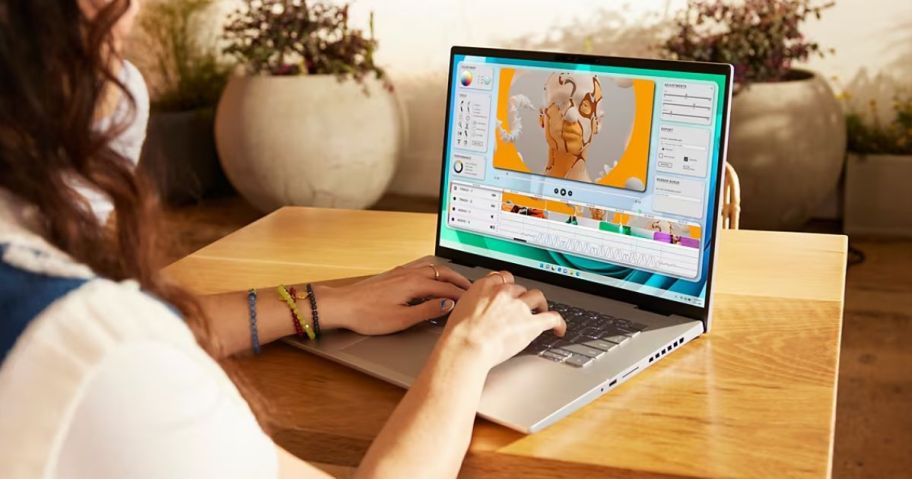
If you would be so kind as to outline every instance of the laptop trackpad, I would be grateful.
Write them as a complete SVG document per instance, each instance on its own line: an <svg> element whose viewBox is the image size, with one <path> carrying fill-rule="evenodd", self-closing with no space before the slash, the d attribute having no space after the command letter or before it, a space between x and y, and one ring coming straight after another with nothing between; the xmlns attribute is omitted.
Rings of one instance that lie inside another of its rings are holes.
<svg viewBox="0 0 912 479"><path fill-rule="evenodd" d="M427 327L421 326L393 335L371 337L340 350L346 355L353 356L364 362L361 366L369 370L372 364L385 371L376 370L375 373L393 372L401 379L406 381L410 384L417 376L421 370L440 336L429 331Z"/></svg>

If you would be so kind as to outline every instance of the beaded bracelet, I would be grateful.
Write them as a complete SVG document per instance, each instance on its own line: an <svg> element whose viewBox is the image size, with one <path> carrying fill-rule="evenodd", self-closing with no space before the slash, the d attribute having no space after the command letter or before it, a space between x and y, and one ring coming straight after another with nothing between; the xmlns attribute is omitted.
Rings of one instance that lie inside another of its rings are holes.
<svg viewBox="0 0 912 479"><path fill-rule="evenodd" d="M312 316L312 321L316 337L320 336L319 318L316 300L315 295L313 291L312 285L308 283L306 286L307 296L309 300L311 308Z"/></svg>
<svg viewBox="0 0 912 479"><path fill-rule="evenodd" d="M302 316L293 297L289 293L284 285L277 286L277 291L280 297L285 301L292 313L299 321ZM316 339L316 336L311 327L310 323L306 323L302 322L303 327L308 337L312 340Z"/></svg>
<svg viewBox="0 0 912 479"><path fill-rule="evenodd" d="M291 316L292 320L297 336L301 337L305 336L305 332L301 321L298 315L293 311L291 311ZM293 286L288 289L289 294L295 302L300 299L304 299L298 297L296 289ZM281 298L280 300L284 302Z"/></svg>
<svg viewBox="0 0 912 479"><path fill-rule="evenodd" d="M247 298L248 300L249 317L250 329L251 343L254 354L260 354L260 345L258 335L256 307L257 293L255 289L249 289Z"/></svg>

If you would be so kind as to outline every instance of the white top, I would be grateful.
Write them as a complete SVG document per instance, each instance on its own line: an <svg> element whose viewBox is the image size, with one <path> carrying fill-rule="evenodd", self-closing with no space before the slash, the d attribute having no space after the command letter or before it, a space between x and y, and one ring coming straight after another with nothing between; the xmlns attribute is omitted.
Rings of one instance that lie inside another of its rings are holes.
<svg viewBox="0 0 912 479"><path fill-rule="evenodd" d="M121 95L115 108L110 116L99 121L95 126L95 131L103 131L110 128L112 124L119 124L130 120L124 131L111 142L111 147L118 153L130 161L134 167L138 165L146 135L150 111L150 99L146 84L140 71L129 61L123 60L122 67L119 74L119 78L127 91L133 98L134 106L133 116L130 117L130 106L128 97ZM108 197L86 184L77 183L74 188L88 200L91 207L100 223L105 223L108 219L113 210L113 205Z"/></svg>
<svg viewBox="0 0 912 479"><path fill-rule="evenodd" d="M0 477L7 478L224 478L277 477L278 469L276 447L258 426L249 407L222 369L197 344L189 328L167 306L139 291L135 282L118 283L93 277L90 271L44 241L26 226L29 211L0 189L0 243L6 246L2 261L18 269L51 276L88 279L83 285L54 301L29 323L0 366Z"/></svg>

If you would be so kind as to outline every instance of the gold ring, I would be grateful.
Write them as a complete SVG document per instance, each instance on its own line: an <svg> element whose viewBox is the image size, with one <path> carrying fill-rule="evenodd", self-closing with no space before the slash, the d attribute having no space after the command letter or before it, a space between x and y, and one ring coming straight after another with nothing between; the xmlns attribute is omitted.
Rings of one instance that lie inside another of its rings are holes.
<svg viewBox="0 0 912 479"><path fill-rule="evenodd" d="M493 276L495 275L501 278L503 284L506 284L507 282L504 275L501 272L497 271L491 271L485 276Z"/></svg>
<svg viewBox="0 0 912 479"><path fill-rule="evenodd" d="M438 268L433 264L428 264L427 266L431 267L434 271L435 276L434 279L439 281L440 275Z"/></svg>

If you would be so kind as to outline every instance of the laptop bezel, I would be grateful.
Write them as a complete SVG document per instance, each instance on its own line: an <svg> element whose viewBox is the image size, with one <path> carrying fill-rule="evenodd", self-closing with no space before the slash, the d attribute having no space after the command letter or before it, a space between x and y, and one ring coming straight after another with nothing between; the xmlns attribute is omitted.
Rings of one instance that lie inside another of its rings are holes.
<svg viewBox="0 0 912 479"><path fill-rule="evenodd" d="M435 255L463 265L476 266L497 270L508 270L520 276L554 285L636 305L640 309L667 315L674 314L703 321L707 331L712 297L713 272L716 258L720 219L718 215L721 205L728 132L733 71L731 65L725 64L586 55L582 54L453 46L450 51L447 88L447 101L444 122L444 132L436 226ZM447 153L449 149L449 134L453 80L454 60L457 55L598 65L722 75L726 78L723 100L719 150L716 165L715 187L716 199L713 210L714 223L712 228L711 249L706 272L706 293L704 306L697 306L621 288L589 281L441 246L440 237L443 218L442 209L446 186Z"/></svg>

